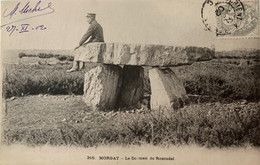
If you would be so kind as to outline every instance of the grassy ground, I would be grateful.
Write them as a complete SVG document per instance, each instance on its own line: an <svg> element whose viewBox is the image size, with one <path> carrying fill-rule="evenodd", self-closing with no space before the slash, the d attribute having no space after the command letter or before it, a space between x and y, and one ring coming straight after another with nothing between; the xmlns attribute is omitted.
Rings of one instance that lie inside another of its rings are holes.
<svg viewBox="0 0 260 165"><path fill-rule="evenodd" d="M86 107L80 96L48 96L40 95L36 96L19 97L14 100L10 99L6 101L7 111L3 121L4 135L3 139L6 144L21 143L31 145L49 144L54 145L71 145L88 147L108 144L131 145L149 144L162 146L190 144L195 144L203 146L212 147L241 146L246 145L260 146L259 103L247 103L239 102L227 104L211 103L192 105L187 106L175 112L166 110L156 111L150 111L147 109L136 109L124 111L108 112L104 112L92 111Z"/></svg>

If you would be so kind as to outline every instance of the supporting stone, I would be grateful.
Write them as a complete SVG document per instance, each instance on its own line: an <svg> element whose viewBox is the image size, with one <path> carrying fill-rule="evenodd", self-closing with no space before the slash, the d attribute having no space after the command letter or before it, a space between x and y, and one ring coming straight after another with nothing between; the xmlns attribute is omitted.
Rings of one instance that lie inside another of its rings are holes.
<svg viewBox="0 0 260 165"><path fill-rule="evenodd" d="M140 104L137 103L142 99L143 95L143 85L144 71L143 67L137 66L131 66L125 65L123 68L123 72L122 85L118 99L118 103L117 103L119 107L133 107L140 108Z"/></svg>
<svg viewBox="0 0 260 165"><path fill-rule="evenodd" d="M182 82L181 81L172 70L168 68L164 69L156 68L154 68L149 70L149 75L151 86L151 91L152 95L151 96L151 102L150 102L152 111L153 110L157 110L161 108L172 109L177 109L183 107L184 103L186 102L188 98L184 87Z"/></svg>
<svg viewBox="0 0 260 165"><path fill-rule="evenodd" d="M109 110L114 108L119 92L121 85L121 79L122 69L120 66L110 65L101 64L96 67L88 71L85 75L84 90L84 94L83 99L86 104L91 107L95 110Z"/></svg>

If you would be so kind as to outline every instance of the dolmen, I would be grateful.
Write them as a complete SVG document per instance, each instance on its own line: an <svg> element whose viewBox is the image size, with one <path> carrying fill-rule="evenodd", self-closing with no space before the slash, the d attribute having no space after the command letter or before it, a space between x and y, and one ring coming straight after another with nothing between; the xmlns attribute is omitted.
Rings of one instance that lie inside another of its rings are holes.
<svg viewBox="0 0 260 165"><path fill-rule="evenodd" d="M143 97L143 91L144 67L149 67L149 76L151 91L150 108L153 110L157 110L161 108L173 109L177 109L183 106L188 100L187 94L182 82L177 76L169 67L176 67L184 65L189 65L195 62L210 60L214 58L214 50L208 48L194 47L181 47L162 45L123 44L121 43L90 43L76 50L74 60L85 62L99 63L96 67L86 72L84 82L84 92L83 99L87 106L91 107L95 110L102 110L104 111L113 109L117 106L121 107L133 106L137 105Z"/></svg>

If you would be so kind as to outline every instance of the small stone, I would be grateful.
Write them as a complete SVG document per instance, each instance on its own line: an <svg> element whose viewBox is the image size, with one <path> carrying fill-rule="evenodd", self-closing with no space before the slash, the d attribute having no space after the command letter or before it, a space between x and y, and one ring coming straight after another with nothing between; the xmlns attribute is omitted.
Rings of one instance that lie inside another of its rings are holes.
<svg viewBox="0 0 260 165"><path fill-rule="evenodd" d="M67 120L65 117L62 121L62 122L66 122Z"/></svg>
<svg viewBox="0 0 260 165"><path fill-rule="evenodd" d="M143 112L142 108L140 109L135 110L135 114L139 114Z"/></svg>
<svg viewBox="0 0 260 165"><path fill-rule="evenodd" d="M208 113L209 117L212 113L211 110L209 110Z"/></svg>
<svg viewBox="0 0 260 165"><path fill-rule="evenodd" d="M242 100L241 103L243 105L248 103L247 100Z"/></svg>
<svg viewBox="0 0 260 165"><path fill-rule="evenodd" d="M114 113L111 115L113 117L117 115L118 114Z"/></svg>
<svg viewBox="0 0 260 165"><path fill-rule="evenodd" d="M85 116L82 120L82 122L87 121L89 119L86 117Z"/></svg>
<svg viewBox="0 0 260 165"><path fill-rule="evenodd" d="M145 105L149 105L149 103L148 99L143 99L141 102L141 104Z"/></svg>
<svg viewBox="0 0 260 165"><path fill-rule="evenodd" d="M15 100L17 98L13 96L14 97L12 97L8 100Z"/></svg>
<svg viewBox="0 0 260 165"><path fill-rule="evenodd" d="M148 110L150 108L148 106L150 105L145 104L141 104L141 111Z"/></svg>
<svg viewBox="0 0 260 165"><path fill-rule="evenodd" d="M221 106L220 102L216 102L215 105L215 107L217 107Z"/></svg>

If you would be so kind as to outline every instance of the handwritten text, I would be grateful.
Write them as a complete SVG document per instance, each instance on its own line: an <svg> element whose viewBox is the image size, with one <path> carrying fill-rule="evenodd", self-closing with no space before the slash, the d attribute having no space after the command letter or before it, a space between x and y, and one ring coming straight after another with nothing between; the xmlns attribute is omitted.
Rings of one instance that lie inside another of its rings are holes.
<svg viewBox="0 0 260 165"><path fill-rule="evenodd" d="M32 31L41 31L46 29L48 28L43 25L33 26L33 27L29 25L31 24L22 24L19 26L11 25L6 27L6 31L9 32L9 36L11 36L14 32L23 33L29 32Z"/></svg>
<svg viewBox="0 0 260 165"><path fill-rule="evenodd" d="M2 16L4 18L8 20L8 22L0 26L2 27L13 24L13 23L21 21L30 19L32 18L41 16L53 13L54 11L55 13L54 7L53 9L52 4L50 1L47 5L43 5L41 0L40 0L35 4L31 4L32 2L30 1L28 2L24 5L23 6L21 2L19 2L12 8L5 8L3 13ZM26 16L21 19L16 19L15 21L15 17L19 15L23 15Z"/></svg>

